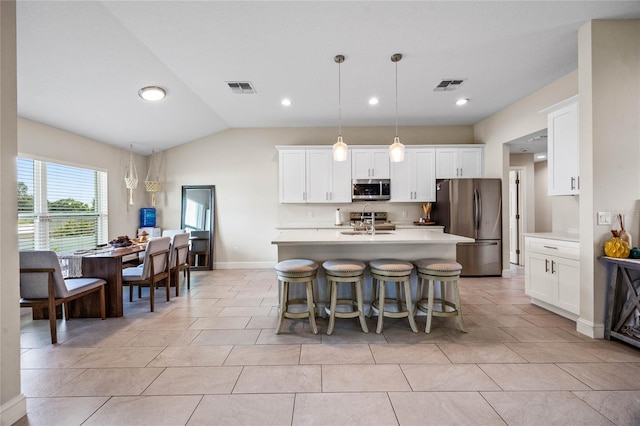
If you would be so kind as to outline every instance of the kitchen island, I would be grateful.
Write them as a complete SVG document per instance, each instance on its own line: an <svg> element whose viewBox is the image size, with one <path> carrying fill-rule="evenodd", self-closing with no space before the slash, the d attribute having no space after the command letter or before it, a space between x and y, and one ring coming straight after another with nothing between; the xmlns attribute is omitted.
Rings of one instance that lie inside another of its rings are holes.
<svg viewBox="0 0 640 426"><path fill-rule="evenodd" d="M354 259L366 262L376 259L391 258L410 261L426 258L456 259L456 244L475 241L470 238L439 232L428 231L421 229L397 229L393 231L379 231L374 234L351 234L349 229L340 230L324 229L281 229L271 243L278 247L278 261L296 258L303 258L316 261L321 265L323 261L331 259ZM318 276L318 285L314 286L314 296L318 305L322 305L328 301L324 275L320 266ZM363 289L365 301L370 302L372 294L371 275L367 272ZM302 289L296 289L290 296L302 296ZM416 284L415 273L411 284L415 292Z"/></svg>

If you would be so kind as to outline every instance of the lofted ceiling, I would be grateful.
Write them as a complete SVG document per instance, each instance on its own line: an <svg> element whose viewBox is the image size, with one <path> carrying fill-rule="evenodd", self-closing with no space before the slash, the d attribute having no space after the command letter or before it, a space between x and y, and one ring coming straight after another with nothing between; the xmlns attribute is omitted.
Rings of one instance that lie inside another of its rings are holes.
<svg viewBox="0 0 640 426"><path fill-rule="evenodd" d="M591 19L640 19L640 1L299 1L43 1L17 0L18 115L110 144L148 154L231 128L338 126L338 67L333 57L341 53L347 58L341 66L342 127L395 125L395 66L389 58L396 52L405 56L398 64L398 126L445 125L472 125L577 68L577 29ZM156 103L143 102L137 95L139 88L154 84L167 88L166 100ZM233 94L227 81L250 81L256 89L256 94ZM441 79L465 79L456 91L433 91ZM463 108L455 105L456 98L471 99ZM373 95L381 101L374 107L367 102ZM289 97L292 106L284 107L280 102Z"/></svg>

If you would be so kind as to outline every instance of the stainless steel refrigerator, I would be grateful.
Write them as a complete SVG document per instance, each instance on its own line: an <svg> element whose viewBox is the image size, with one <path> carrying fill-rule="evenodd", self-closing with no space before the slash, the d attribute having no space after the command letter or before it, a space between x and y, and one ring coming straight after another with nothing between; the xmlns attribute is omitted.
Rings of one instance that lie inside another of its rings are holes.
<svg viewBox="0 0 640 426"><path fill-rule="evenodd" d="M462 276L490 276L502 274L502 260L501 179L479 179L457 179L441 180L437 182L436 191L436 203L434 207L434 219L438 225L444 225L444 232L474 238L475 243L458 243L456 249L458 262L463 266Z"/></svg>

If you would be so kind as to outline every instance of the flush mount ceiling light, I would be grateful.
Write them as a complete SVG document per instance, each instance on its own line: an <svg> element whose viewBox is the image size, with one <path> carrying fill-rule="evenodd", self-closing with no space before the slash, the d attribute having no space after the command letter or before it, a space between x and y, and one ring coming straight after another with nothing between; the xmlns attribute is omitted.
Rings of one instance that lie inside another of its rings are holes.
<svg viewBox="0 0 640 426"><path fill-rule="evenodd" d="M405 151L405 147L400 141L398 135L398 85L397 68L397 64L402 58L402 54L398 53L391 56L391 60L395 65L395 96L396 122L395 120L396 133L394 141L389 148L390 162L402 162L404 159Z"/></svg>
<svg viewBox="0 0 640 426"><path fill-rule="evenodd" d="M282 98L281 105L286 106L290 106L292 103L290 99L286 98L284 98L283 100Z"/></svg>
<svg viewBox="0 0 640 426"><path fill-rule="evenodd" d="M372 105L377 105L379 103L379 99L377 97L373 97L369 99L368 104L374 106Z"/></svg>
<svg viewBox="0 0 640 426"><path fill-rule="evenodd" d="M456 101L456 105L461 106L466 104L470 101L469 100L468 98L461 98Z"/></svg>
<svg viewBox="0 0 640 426"><path fill-rule="evenodd" d="M341 64L346 58L342 55L335 55L334 60L338 65L338 117L339 121L338 134L337 142L332 146L333 157L334 161L346 161L348 156L348 148L347 144L343 142L341 131Z"/></svg>
<svg viewBox="0 0 640 426"><path fill-rule="evenodd" d="M166 95L166 91L164 88L157 86L149 86L141 88L138 92L139 95L143 100L155 102L164 99Z"/></svg>

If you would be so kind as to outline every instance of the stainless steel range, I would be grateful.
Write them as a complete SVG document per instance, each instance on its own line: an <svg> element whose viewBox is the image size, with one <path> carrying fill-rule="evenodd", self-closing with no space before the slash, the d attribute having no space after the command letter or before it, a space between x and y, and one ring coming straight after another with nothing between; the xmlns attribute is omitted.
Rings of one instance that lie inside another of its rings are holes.
<svg viewBox="0 0 640 426"><path fill-rule="evenodd" d="M356 230L365 228L370 227L372 215L370 211L363 212L359 211L357 212L350 212L349 215L350 225ZM378 230L395 230L396 226L388 220L388 212L373 212L375 215L375 228Z"/></svg>

